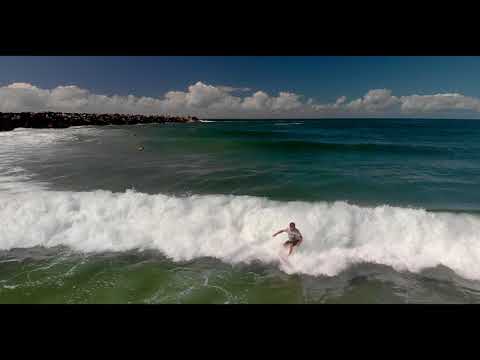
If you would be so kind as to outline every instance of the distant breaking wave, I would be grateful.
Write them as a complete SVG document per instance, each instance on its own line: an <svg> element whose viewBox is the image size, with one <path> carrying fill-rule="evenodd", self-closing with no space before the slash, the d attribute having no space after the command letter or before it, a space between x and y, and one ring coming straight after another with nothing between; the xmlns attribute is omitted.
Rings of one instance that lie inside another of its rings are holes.
<svg viewBox="0 0 480 360"><path fill-rule="evenodd" d="M42 147L49 146L58 143L76 141L86 135L98 134L99 130L89 127L72 127L65 129L36 129L18 128L14 130L6 132L0 132L0 191L19 192L25 192L46 189L48 184L28 181L34 175L29 173L17 164L22 162L25 150L34 151Z"/></svg>

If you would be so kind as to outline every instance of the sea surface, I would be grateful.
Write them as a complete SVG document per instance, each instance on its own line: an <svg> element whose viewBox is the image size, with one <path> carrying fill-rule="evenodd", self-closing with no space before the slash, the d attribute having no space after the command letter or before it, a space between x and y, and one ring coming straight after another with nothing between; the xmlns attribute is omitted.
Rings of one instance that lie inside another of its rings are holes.
<svg viewBox="0 0 480 360"><path fill-rule="evenodd" d="M333 119L311 120L281 120L220 120L191 124L169 124L48 129L20 129L0 133L0 303L414 303L480 303L480 121L453 119ZM285 233L272 238L273 233L294 221L304 236L304 242L287 258L282 244L286 239Z"/></svg>

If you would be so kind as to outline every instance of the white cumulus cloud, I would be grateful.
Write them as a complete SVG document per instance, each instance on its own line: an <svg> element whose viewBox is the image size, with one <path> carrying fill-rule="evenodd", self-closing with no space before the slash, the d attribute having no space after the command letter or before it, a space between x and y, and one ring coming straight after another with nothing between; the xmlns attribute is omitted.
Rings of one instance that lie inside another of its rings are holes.
<svg viewBox="0 0 480 360"><path fill-rule="evenodd" d="M480 99L466 96L456 93L451 94L418 95L404 96L400 98L402 103L402 111L412 113L420 112L424 113L427 112L432 112L456 110L460 110L480 112Z"/></svg>
<svg viewBox="0 0 480 360"><path fill-rule="evenodd" d="M364 96L349 101L346 96L340 96L335 102L329 103L317 102L310 98L306 99L300 94L282 90L275 96L261 90L253 92L248 88L238 88L230 86L216 86L199 81L189 86L185 91L172 90L157 98L131 95L124 96L116 95L96 94L75 85L63 85L50 89L44 89L28 83L20 82L10 84L0 87L0 111L5 112L38 111L85 112L94 113L170 114L183 115L193 115L201 117L249 117L264 116L279 117L286 116L297 117L348 116L363 114L395 115L402 114L440 114L454 111L480 114L480 99L457 93L450 93L426 95L415 95L395 96L390 89L374 89L367 91Z"/></svg>
<svg viewBox="0 0 480 360"><path fill-rule="evenodd" d="M365 112L370 113L385 112L389 110L392 110L400 104L400 100L396 96L392 96L391 90L385 89L375 89L367 92L368 93L361 98L353 101L345 105L347 109L357 112Z"/></svg>

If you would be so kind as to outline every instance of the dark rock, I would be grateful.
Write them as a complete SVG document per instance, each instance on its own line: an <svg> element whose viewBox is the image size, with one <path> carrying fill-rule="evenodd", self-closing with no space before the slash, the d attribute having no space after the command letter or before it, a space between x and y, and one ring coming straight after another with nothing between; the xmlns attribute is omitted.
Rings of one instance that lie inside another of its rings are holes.
<svg viewBox="0 0 480 360"><path fill-rule="evenodd" d="M10 121L10 119L4 118L0 118L0 131L8 131L12 130L16 127L14 121Z"/></svg>
<svg viewBox="0 0 480 360"><path fill-rule="evenodd" d="M32 128L66 128L72 126L80 126L93 125L97 126L114 125L128 125L139 124L162 123L185 123L198 122L199 118L190 116L185 117L164 115L149 115L111 114L97 114L75 113L45 112L39 113L24 112L22 113L0 113L0 131L9 131L19 127Z"/></svg>

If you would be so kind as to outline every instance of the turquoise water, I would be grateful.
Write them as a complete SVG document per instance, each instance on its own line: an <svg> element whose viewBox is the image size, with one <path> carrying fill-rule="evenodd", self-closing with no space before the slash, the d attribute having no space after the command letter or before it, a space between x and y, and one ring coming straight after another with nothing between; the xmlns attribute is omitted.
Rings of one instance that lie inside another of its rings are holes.
<svg viewBox="0 0 480 360"><path fill-rule="evenodd" d="M307 120L218 121L198 124L90 127L55 130L21 129L0 135L0 177L1 221L0 302L145 302L228 303L393 302L477 302L480 276L480 191L480 123L474 120L436 119L329 119ZM296 221L306 240L285 265L278 261L283 237L271 238L271 234L291 221Z"/></svg>
<svg viewBox="0 0 480 360"><path fill-rule="evenodd" d="M225 194L263 196L278 200L334 201L341 200L367 205L386 204L402 206L416 206L429 209L480 210L480 194L477 190L480 178L480 124L470 120L336 120L313 121L239 121L217 122L198 125L142 126L102 130L101 138L84 145L81 140L49 153L45 159L40 153L30 166L40 179L57 179L52 186L69 190L104 189L122 191L132 187L141 192L179 194ZM144 152L136 151L137 144L143 144Z"/></svg>

